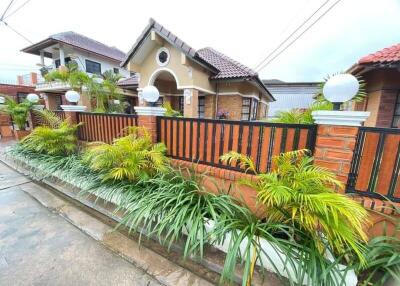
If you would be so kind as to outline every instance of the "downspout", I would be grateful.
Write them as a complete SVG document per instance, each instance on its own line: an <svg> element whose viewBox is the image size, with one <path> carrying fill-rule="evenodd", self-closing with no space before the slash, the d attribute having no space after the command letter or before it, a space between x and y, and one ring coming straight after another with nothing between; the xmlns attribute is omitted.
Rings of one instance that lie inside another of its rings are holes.
<svg viewBox="0 0 400 286"><path fill-rule="evenodd" d="M218 107L219 91L219 86L218 82L216 82L215 91L216 89L215 104L215 110L214 119L218 118L217 117L218 111Z"/></svg>

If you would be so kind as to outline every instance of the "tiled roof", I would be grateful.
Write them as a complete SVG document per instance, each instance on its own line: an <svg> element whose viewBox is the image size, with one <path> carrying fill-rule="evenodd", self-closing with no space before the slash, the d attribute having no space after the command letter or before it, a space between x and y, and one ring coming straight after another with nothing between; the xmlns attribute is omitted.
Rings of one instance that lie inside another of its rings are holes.
<svg viewBox="0 0 400 286"><path fill-rule="evenodd" d="M74 32L70 31L56 34L50 36L46 39L40 42L28 47L22 50L25 52L35 53L37 49L54 44L54 42L59 42L73 46L94 53L116 60L121 62L125 57L125 53L115 47L111 47L104 44L100 42Z"/></svg>
<svg viewBox="0 0 400 286"><path fill-rule="evenodd" d="M211 77L213 79L218 79L241 78L249 78L257 76L257 73L251 69L240 63L217 51L212 48L208 47L197 51L197 56L214 67L218 70L217 74Z"/></svg>
<svg viewBox="0 0 400 286"><path fill-rule="evenodd" d="M397 44L390 47L385 48L381 50L367 56L362 57L359 61L358 63L361 64L370 64L381 63L386 64L390 63L399 62L400 60L400 44Z"/></svg>
<svg viewBox="0 0 400 286"><path fill-rule="evenodd" d="M118 86L124 87L125 86L137 86L138 84L138 77L135 75L132 76L128 78L124 79L123 79L118 82Z"/></svg>

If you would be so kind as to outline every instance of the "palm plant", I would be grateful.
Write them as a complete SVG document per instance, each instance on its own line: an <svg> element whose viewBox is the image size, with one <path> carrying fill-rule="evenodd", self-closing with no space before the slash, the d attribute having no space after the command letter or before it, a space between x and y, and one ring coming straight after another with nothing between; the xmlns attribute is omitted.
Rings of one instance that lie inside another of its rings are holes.
<svg viewBox="0 0 400 286"><path fill-rule="evenodd" d="M180 112L173 109L171 103L169 102L165 102L162 107L166 109L166 111L164 115L170 117L180 117L181 115L181 113Z"/></svg>
<svg viewBox="0 0 400 286"><path fill-rule="evenodd" d="M362 226L367 222L367 211L353 200L334 191L335 188L342 188L342 184L337 180L333 174L325 169L313 164L313 158L306 155L308 150L300 150L280 154L273 158L274 171L258 175L251 158L233 151L222 156L221 160L228 163L239 161L242 167L257 174L257 181L242 181L258 191L257 199L266 206L266 214L271 220L295 226L307 233L313 238L319 250L323 252L327 243L337 255L341 255L350 249L363 261L363 244L367 238Z"/></svg>
<svg viewBox="0 0 400 286"><path fill-rule="evenodd" d="M36 111L38 114L47 125L37 127L26 137L20 143L24 148L35 151L35 152L44 153L51 155L68 155L74 153L77 148L77 138L76 134L79 124L70 124L67 118L64 122L52 112L47 110L45 111Z"/></svg>
<svg viewBox="0 0 400 286"><path fill-rule="evenodd" d="M276 118L272 119L271 122L281 123L294 124L314 124L315 122L312 116L312 111L323 110L333 110L333 104L325 100L326 101L316 100L310 107L306 109L294 109L287 111L279 111L276 116Z"/></svg>
<svg viewBox="0 0 400 286"><path fill-rule="evenodd" d="M384 232L382 236L378 236L373 238L368 242L365 253L366 259L366 264L355 263L361 281L360 285L365 286L374 285L379 286L383 285L391 279L393 279L398 285L400 282L400 217L399 219L400 212L400 208L393 203L386 207L389 208L394 208L395 213L391 215L387 215L380 212L375 212L379 215L385 218L386 220L383 228ZM387 222L388 222L394 225L394 233L390 234L386 233L387 229Z"/></svg>
<svg viewBox="0 0 400 286"><path fill-rule="evenodd" d="M131 127L127 129L128 135L115 140L112 144L97 142L90 145L84 156L84 161L93 170L103 172L103 180L122 180L124 179L134 181L140 177L148 177L153 175L158 172L162 172L167 170L168 158L165 156L166 148L163 143L152 144L151 137L145 128L135 127Z"/></svg>
<svg viewBox="0 0 400 286"><path fill-rule="evenodd" d="M22 101L24 102L18 103L9 97L5 97L5 104L1 111L8 113L11 117L13 121L17 126L19 130L25 130L25 127L28 116L29 111L32 109L33 103L32 103L27 100Z"/></svg>

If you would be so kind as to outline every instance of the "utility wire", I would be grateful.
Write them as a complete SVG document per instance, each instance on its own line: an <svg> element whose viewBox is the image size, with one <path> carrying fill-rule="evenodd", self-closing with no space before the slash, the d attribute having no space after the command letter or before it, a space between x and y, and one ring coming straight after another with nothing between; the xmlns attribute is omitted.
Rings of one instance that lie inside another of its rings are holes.
<svg viewBox="0 0 400 286"><path fill-rule="evenodd" d="M297 32L316 14L331 0L327 0L304 21L287 37L272 51L254 68L257 71L260 66L266 61L280 48Z"/></svg>
<svg viewBox="0 0 400 286"><path fill-rule="evenodd" d="M322 14L313 22L312 22L310 26L309 26L300 34L283 49L271 59L261 67L257 70L260 71L266 67L268 65L286 50L294 43L304 34L315 24L325 15L335 6L342 0L338 0L331 6Z"/></svg>
<svg viewBox="0 0 400 286"><path fill-rule="evenodd" d="M9 4L8 5L0 18L0 21L4 21L3 20L7 12L11 6L14 1L15 0L11 0Z"/></svg>
<svg viewBox="0 0 400 286"><path fill-rule="evenodd" d="M3 18L4 21L6 19L13 15L27 4L32 0L26 0L26 1L12 12Z"/></svg>
<svg viewBox="0 0 400 286"><path fill-rule="evenodd" d="M10 26L8 23L3 20L0 21L1 23L2 21L5 25L7 27L21 37L27 41L31 44L33 44L33 42L19 32Z"/></svg>

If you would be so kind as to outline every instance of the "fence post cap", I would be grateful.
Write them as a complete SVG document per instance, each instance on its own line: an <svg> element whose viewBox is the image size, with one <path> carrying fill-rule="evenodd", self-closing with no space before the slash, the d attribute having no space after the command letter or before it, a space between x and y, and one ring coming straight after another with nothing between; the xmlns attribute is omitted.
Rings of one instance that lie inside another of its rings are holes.
<svg viewBox="0 0 400 286"><path fill-rule="evenodd" d="M74 105L62 105L60 106L64 111L71 112L84 112L87 108L86 106Z"/></svg>
<svg viewBox="0 0 400 286"><path fill-rule="evenodd" d="M333 125L354 126L361 126L364 121L370 116L370 112L358 111L343 111L320 110L312 112L312 116L316 124L325 125Z"/></svg>
<svg viewBox="0 0 400 286"><path fill-rule="evenodd" d="M134 108L137 115L144 116L142 115L149 116L162 116L165 114L166 110L165 108L160 107L142 106L135 106Z"/></svg>

